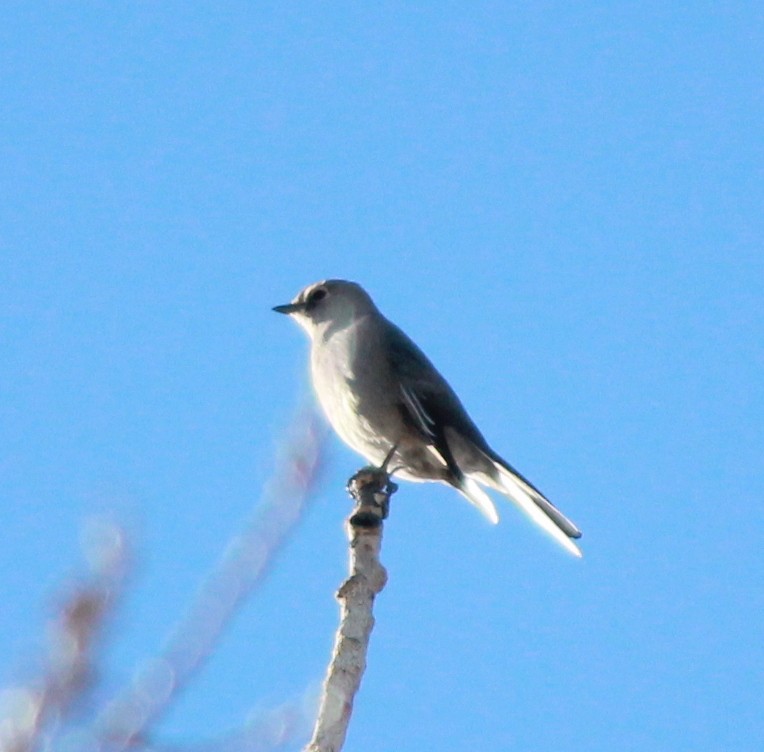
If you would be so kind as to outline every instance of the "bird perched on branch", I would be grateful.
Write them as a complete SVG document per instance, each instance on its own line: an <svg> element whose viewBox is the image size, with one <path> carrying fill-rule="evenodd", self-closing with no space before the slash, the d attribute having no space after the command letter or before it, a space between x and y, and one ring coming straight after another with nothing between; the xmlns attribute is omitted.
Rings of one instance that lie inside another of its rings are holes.
<svg viewBox="0 0 764 752"><path fill-rule="evenodd" d="M569 551L580 558L581 552L572 539L580 538L582 532L529 481L491 449L448 383L411 339L381 313L361 285L343 280L326 280L306 286L289 304L276 306L273 310L291 316L307 333L311 341L310 363L313 386L328 420L345 443L377 467L386 463L394 476L413 481L438 481L453 486L493 523L499 522L496 508L481 484L502 493Z"/></svg>

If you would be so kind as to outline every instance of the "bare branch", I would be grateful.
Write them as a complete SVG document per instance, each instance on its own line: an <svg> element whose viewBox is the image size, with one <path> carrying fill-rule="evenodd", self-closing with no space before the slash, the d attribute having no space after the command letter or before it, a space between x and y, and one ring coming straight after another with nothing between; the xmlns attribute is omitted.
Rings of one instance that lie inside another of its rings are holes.
<svg viewBox="0 0 764 752"><path fill-rule="evenodd" d="M379 560L384 520L387 516L390 496L397 489L383 469L364 468L349 480L348 490L357 504L346 525L350 547L349 576L337 593L341 608L341 618L335 641L333 653L324 683L320 707L311 742L305 747L305 752L339 752L344 744L355 698L365 669L370 635L374 625L373 610L374 597L386 586L387 574Z"/></svg>

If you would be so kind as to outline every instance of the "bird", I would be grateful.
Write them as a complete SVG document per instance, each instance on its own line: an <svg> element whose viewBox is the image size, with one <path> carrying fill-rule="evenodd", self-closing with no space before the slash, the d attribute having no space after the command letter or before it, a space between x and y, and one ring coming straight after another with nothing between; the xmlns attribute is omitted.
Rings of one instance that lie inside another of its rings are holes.
<svg viewBox="0 0 764 752"><path fill-rule="evenodd" d="M329 278L304 287L289 303L273 307L274 311L287 315L304 329L310 340L310 368L312 385L328 421L345 444L376 466L389 466L391 475L405 480L442 482L454 488L495 524L500 520L495 506L483 486L503 494L557 542L576 557L583 556L574 540L581 537L581 531L533 484L492 449L467 412L453 389L421 350L400 328L386 318L379 310L368 293L356 282Z"/></svg>

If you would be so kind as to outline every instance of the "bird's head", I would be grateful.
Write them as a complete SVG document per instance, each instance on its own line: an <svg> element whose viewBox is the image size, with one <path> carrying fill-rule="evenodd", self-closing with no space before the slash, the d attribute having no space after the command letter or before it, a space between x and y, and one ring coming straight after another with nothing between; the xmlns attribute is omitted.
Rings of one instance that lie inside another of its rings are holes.
<svg viewBox="0 0 764 752"><path fill-rule="evenodd" d="M376 310L374 303L362 287L356 283L344 280L332 279L314 283L302 289L290 303L273 307L274 311L291 316L312 338L319 332L324 332L328 329L342 329L351 324L356 318Z"/></svg>

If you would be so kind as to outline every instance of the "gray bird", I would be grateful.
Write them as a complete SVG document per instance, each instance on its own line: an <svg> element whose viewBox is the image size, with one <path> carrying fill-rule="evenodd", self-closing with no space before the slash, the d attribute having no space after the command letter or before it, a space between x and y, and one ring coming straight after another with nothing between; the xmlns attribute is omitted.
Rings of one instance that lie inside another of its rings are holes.
<svg viewBox="0 0 764 752"><path fill-rule="evenodd" d="M582 532L531 483L491 449L448 383L411 339L381 314L368 294L356 283L340 280L327 280L308 285L289 304L276 306L273 311L290 315L307 333L311 341L310 363L313 386L328 420L345 443L377 467L387 460L392 474L411 481L438 481L453 486L493 523L499 522L496 508L480 484L502 493L571 553L580 557L582 553L572 540L580 537Z"/></svg>

